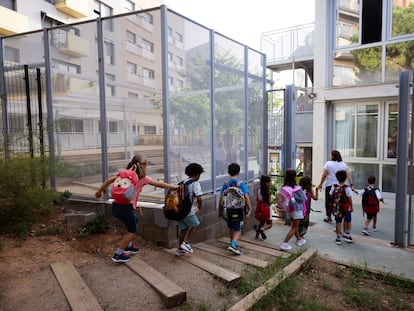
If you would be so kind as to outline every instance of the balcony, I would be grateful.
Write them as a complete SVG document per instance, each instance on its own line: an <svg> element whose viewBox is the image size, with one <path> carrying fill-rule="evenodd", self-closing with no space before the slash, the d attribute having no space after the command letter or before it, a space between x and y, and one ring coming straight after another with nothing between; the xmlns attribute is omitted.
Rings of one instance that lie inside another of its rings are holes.
<svg viewBox="0 0 414 311"><path fill-rule="evenodd" d="M12 10L6 8L0 5L0 35L5 36L29 31L29 22L27 17Z"/></svg>
<svg viewBox="0 0 414 311"><path fill-rule="evenodd" d="M88 16L89 9L88 2L90 1L80 0L56 0L55 5L56 9L72 17L77 18L83 18Z"/></svg>
<svg viewBox="0 0 414 311"><path fill-rule="evenodd" d="M57 46L60 52L64 53L73 57L85 57L89 55L89 44L88 40L82 39L81 37L69 32L63 32L64 34L63 36L59 36L59 39L57 43Z"/></svg>

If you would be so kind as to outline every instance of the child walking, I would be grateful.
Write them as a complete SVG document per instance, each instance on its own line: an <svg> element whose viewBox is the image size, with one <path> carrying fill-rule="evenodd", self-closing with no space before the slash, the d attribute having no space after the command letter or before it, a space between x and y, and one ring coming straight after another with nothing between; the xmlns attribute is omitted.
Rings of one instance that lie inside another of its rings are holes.
<svg viewBox="0 0 414 311"><path fill-rule="evenodd" d="M221 190L221 194L231 185L239 185L240 189L244 196L245 202L247 209L246 217L250 216L252 210L251 205L248 188L244 182L240 182L238 178L240 172L240 168L239 164L235 163L231 163L228 167L228 172L230 179L224 183ZM235 253L235 254L240 255L243 253L238 244L238 240L240 239L243 227L243 221L233 221L229 219L227 221L227 225L229 229L230 243L227 248L229 250ZM222 208L219 208L219 217L223 216Z"/></svg>
<svg viewBox="0 0 414 311"><path fill-rule="evenodd" d="M300 189L296 191L295 190L294 195L295 207L293 211L288 213L288 216L291 220L291 227L280 246L280 250L290 250L293 248L288 243L290 239L294 236L296 237L296 245L300 247L306 244L306 240L301 238L299 234L299 226L300 220L304 218L303 211L303 204L306 200L306 196L303 190ZM294 188L297 186L296 181L296 171L293 169L288 169L285 173L285 178L283 186Z"/></svg>
<svg viewBox="0 0 414 311"><path fill-rule="evenodd" d="M363 189L358 191L354 188L354 192L358 194L362 199L362 204L363 212L367 215L362 232L365 235L370 235L370 231L368 229L371 220L373 220L372 231L377 231L377 215L379 212L379 202L385 203L381 193L379 189L375 187L376 177L371 175L367 178L368 185Z"/></svg>
<svg viewBox="0 0 414 311"><path fill-rule="evenodd" d="M135 187L135 192L133 198L126 204L120 204L115 201L112 204L112 215L122 221L126 227L127 232L121 240L118 247L111 258L113 262L127 262L131 259L129 255L138 253L139 250L132 241L137 230L137 225L139 222L139 217L134 212L137 207L137 203L140 193L145 185L149 184L156 187L178 189L177 185L170 184L162 182L154 181L148 176L146 175L147 163L145 156L141 154L136 154L127 165L127 169L133 170L138 176L138 181ZM117 176L113 176L104 181L98 190L95 194L95 198L100 198L105 189L116 180ZM139 214L142 215L141 209L139 209Z"/></svg>
<svg viewBox="0 0 414 311"><path fill-rule="evenodd" d="M343 220L343 225L344 231L342 236L349 244L354 242L350 234L353 208L352 199L352 191L351 187L345 184L347 177L347 171L343 170L338 170L335 175L339 183L334 185L330 191L331 200L335 200L335 195L334 194L336 190L339 196L338 202L339 204L338 208L339 212L335 217L336 225L336 239L335 241L337 245L342 245L341 236L341 225Z"/></svg>
<svg viewBox="0 0 414 311"><path fill-rule="evenodd" d="M191 246L190 242L200 224L200 222L196 214L201 208L202 204L202 191L201 186L198 180L204 171L203 167L199 164L195 163L190 163L185 169L185 174L189 177L187 180L191 179L192 181L189 185L190 198L192 202L192 206L190 211L188 215L183 219L178 222L178 227L180 231L179 238L178 248L176 250L176 256L182 256L188 253L193 253L193 250Z"/></svg>
<svg viewBox="0 0 414 311"><path fill-rule="evenodd" d="M306 195L306 200L303 205L304 208L303 211L304 218L300 220L299 229L299 236L302 237L305 235L308 229L310 220L311 203L312 199L316 201L317 199L318 201L318 190L313 191L312 182L310 176L303 176L299 182L299 184Z"/></svg>
<svg viewBox="0 0 414 311"><path fill-rule="evenodd" d="M267 237L264 231L270 229L272 226L272 215L271 211L270 206L273 200L270 190L271 182L271 178L266 175L262 175L260 179L260 188L257 195L256 200L256 211L255 216L259 223L257 226L256 223L253 227L256 233L255 239L259 239L259 234L264 241Z"/></svg>

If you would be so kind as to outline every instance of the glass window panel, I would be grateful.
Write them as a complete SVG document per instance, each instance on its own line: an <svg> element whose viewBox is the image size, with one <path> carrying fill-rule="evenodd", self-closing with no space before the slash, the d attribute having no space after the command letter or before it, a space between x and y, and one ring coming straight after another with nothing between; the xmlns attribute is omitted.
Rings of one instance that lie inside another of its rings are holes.
<svg viewBox="0 0 414 311"><path fill-rule="evenodd" d="M359 189L363 189L367 184L367 178L371 175L375 176L377 181L376 184L377 187L380 187L379 172L379 165L377 164L365 163L351 163L347 162L349 169L353 182L355 188Z"/></svg>
<svg viewBox="0 0 414 311"><path fill-rule="evenodd" d="M394 193L396 192L396 178L397 180L396 171L396 166L394 165L383 165L382 189L383 192L387 192Z"/></svg>
<svg viewBox="0 0 414 311"><path fill-rule="evenodd" d="M210 53L210 38L208 30L190 21L179 16L172 12L168 12L168 48L169 52L168 59L168 74L171 85L169 89L169 124L171 136L171 156L173 160L170 164L172 174L177 174L179 178L185 178L185 167L191 162L196 162L203 166L205 171L200 178L203 191L212 190L212 145L211 122L211 107L210 90L211 86Z"/></svg>
<svg viewBox="0 0 414 311"><path fill-rule="evenodd" d="M356 157L366 157L377 158L377 148L378 126L378 105L358 105L357 108L356 131Z"/></svg>
<svg viewBox="0 0 414 311"><path fill-rule="evenodd" d="M414 9L414 2L410 1L393 0L392 15L392 35L393 37L410 34L414 34L414 25L413 21Z"/></svg>
<svg viewBox="0 0 414 311"><path fill-rule="evenodd" d="M397 144L398 122L398 104L396 103L392 103L388 105L388 113L387 128L388 126L387 134L388 132L387 139L387 158L396 158L397 152Z"/></svg>
<svg viewBox="0 0 414 311"><path fill-rule="evenodd" d="M334 86L351 85L359 85L373 83L377 83L382 81L382 65L381 61L382 57L382 47L380 46L375 47L365 48L347 51L342 51L334 53L333 60L333 80L332 82Z"/></svg>
<svg viewBox="0 0 414 311"><path fill-rule="evenodd" d="M337 4L336 39L336 43L337 47L345 46L349 45L358 44L359 27L360 19L360 6L359 1L353 0L338 0Z"/></svg>
<svg viewBox="0 0 414 311"><path fill-rule="evenodd" d="M391 44L386 45L386 55L385 70L386 68L385 77L385 82L398 82L399 78L400 71L412 70L414 67L414 53L413 55L414 41L406 41L402 42Z"/></svg>
<svg viewBox="0 0 414 311"><path fill-rule="evenodd" d="M341 150L342 156L347 158L355 156L355 106L338 106L340 107L335 107L334 124L335 131L334 135L334 139L335 149Z"/></svg>

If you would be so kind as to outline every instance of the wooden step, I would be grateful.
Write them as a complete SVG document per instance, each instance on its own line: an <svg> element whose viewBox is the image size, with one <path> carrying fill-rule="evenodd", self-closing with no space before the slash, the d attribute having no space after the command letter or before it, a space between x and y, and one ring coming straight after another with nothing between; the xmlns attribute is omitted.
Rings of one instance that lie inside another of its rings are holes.
<svg viewBox="0 0 414 311"><path fill-rule="evenodd" d="M283 251L277 250L263 245L255 244L249 242L245 242L239 241L239 245L244 249L248 249L253 251L258 252L277 257L282 257L286 258L290 256L289 254ZM220 238L216 240L220 242L227 244L229 243L229 238L223 237Z"/></svg>
<svg viewBox="0 0 414 311"><path fill-rule="evenodd" d="M210 273L220 280L225 284L230 287L234 287L238 284L241 279L241 275L237 273L230 270L224 268L204 259L193 254L186 254L188 255L177 257L197 267ZM175 248L173 249L165 249L166 252L170 254L175 256Z"/></svg>
<svg viewBox="0 0 414 311"><path fill-rule="evenodd" d="M61 262L53 263L50 266L57 280L61 287L64 294L67 299L69 304L72 311L103 311L103 308L99 304L97 300L93 294L89 289L76 269L70 261Z"/></svg>
<svg viewBox="0 0 414 311"><path fill-rule="evenodd" d="M197 243L193 245L195 247L202 250L218 255L235 260L241 262L251 265L263 268L268 266L270 263L266 261L251 257L246 255L247 254L237 255L235 254L226 249L216 247L203 243Z"/></svg>
<svg viewBox="0 0 414 311"><path fill-rule="evenodd" d="M242 241L247 242L253 244L260 245L269 248L277 250L281 251L279 245L272 244L268 242L260 241L249 237L243 236L239 239ZM294 253L298 252L294 249L293 249L287 252L285 251L282 252L290 253Z"/></svg>
<svg viewBox="0 0 414 311"><path fill-rule="evenodd" d="M156 270L146 263L137 257L135 257L125 264L142 278L151 286L157 291L166 307L168 308L180 305L186 301L186 291L170 280L166 278L163 274Z"/></svg>

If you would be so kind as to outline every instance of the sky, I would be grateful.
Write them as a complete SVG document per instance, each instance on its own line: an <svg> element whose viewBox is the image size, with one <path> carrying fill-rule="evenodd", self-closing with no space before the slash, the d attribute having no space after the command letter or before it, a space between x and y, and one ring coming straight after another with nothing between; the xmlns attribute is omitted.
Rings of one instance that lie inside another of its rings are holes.
<svg viewBox="0 0 414 311"><path fill-rule="evenodd" d="M314 22L314 0L258 0L254 1L248 0L163 0L168 8L202 25L252 48L260 51L261 33L309 23Z"/></svg>

